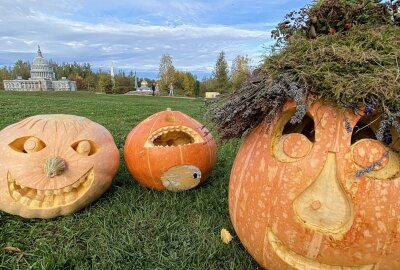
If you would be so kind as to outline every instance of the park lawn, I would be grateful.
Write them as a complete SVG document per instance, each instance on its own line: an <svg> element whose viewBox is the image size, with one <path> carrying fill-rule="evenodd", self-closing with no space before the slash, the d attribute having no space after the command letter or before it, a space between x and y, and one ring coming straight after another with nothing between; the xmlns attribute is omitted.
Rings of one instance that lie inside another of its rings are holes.
<svg viewBox="0 0 400 270"><path fill-rule="evenodd" d="M236 236L229 246L220 241L220 229L224 227L234 233L229 217L227 197L230 169L240 142L235 141L219 145L218 162L211 176L205 184L193 190L180 193L158 192L145 188L133 180L127 170L123 160L123 147L126 136L133 127L152 114L170 107L174 110L179 110L206 124L204 117L203 99L184 99L176 98L109 95L77 92L73 93L51 93L39 92L15 93L0 91L0 129L31 115L57 113L73 114L83 116L95 121L106 127L113 135L121 156L121 165L110 189L97 201L88 207L73 215L47 220L27 220L0 212L0 247L11 246L21 249L26 255L17 263L18 254L10 252L0 251L0 269L190 269L259 269L256 263L246 252Z"/></svg>

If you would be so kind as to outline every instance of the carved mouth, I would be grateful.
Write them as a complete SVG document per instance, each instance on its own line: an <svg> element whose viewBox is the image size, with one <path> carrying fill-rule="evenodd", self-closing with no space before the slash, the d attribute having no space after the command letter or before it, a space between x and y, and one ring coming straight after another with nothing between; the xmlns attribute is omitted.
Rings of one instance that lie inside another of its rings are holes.
<svg viewBox="0 0 400 270"><path fill-rule="evenodd" d="M370 265L356 266L339 266L324 264L300 255L291 250L282 243L279 239L272 231L269 227L267 233L268 240L272 247L275 252L280 259L292 267L299 270L307 269L324 270L372 270L375 265L371 264Z"/></svg>
<svg viewBox="0 0 400 270"><path fill-rule="evenodd" d="M94 172L93 168L80 178L74 183L68 186L64 187L60 189L46 190L42 190L26 187L20 184L17 180L13 178L9 171L7 175L9 192L12 198L19 203L30 208L49 208L68 205L79 199L82 195L86 193L93 181L94 177Z"/></svg>
<svg viewBox="0 0 400 270"><path fill-rule="evenodd" d="M198 133L192 129L188 127L184 126L168 126L159 129L155 131L150 135L145 144L145 147L171 147L181 145L188 145L202 142L204 141Z"/></svg>

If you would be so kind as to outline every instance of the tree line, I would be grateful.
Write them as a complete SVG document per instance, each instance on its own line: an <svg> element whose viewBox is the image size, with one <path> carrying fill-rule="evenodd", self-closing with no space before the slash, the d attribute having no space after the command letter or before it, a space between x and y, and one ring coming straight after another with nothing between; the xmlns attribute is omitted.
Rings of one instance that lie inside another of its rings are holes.
<svg viewBox="0 0 400 270"><path fill-rule="evenodd" d="M189 72L176 70L173 64L172 57L167 54L161 55L158 80L154 80L147 78L137 78L139 86L141 81L147 81L148 85L155 83L159 84L161 93L166 95L171 84L174 88L174 92L179 95L192 96L203 96L205 92L212 92L229 93L240 87L249 75L251 71L250 64L250 59L246 56L238 56L234 59L230 71L223 50L217 58L212 75L208 78L206 77L199 81L195 75ZM54 72L57 79L66 78L77 82L77 90L102 92L107 93L125 93L134 89L135 85L135 73L132 71L128 72L120 71L112 78L109 72L101 70L94 71L89 63L66 63L58 64L50 60L49 63ZM18 78L27 79L30 77L30 63L19 59L12 67L4 67L0 69L0 90L4 90L3 80L9 80Z"/></svg>
<svg viewBox="0 0 400 270"><path fill-rule="evenodd" d="M221 51L218 56L211 76L209 78L205 77L200 81L193 74L186 72L176 71L173 65L172 57L168 54L162 55L159 67L159 82L161 91L167 92L171 83L174 87L174 88L182 91L184 95L193 96L197 96L204 95L205 92L211 92L230 93L241 87L242 85L250 75L252 71L250 57L239 55L233 60L230 70L227 62L224 51Z"/></svg>

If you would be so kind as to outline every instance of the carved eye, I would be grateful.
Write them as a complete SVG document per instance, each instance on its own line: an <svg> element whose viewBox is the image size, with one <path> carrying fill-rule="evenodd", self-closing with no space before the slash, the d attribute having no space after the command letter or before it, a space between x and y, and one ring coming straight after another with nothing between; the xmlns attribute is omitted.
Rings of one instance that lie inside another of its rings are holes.
<svg viewBox="0 0 400 270"><path fill-rule="evenodd" d="M352 145L351 148L353 161L357 166L358 170L355 174L359 177L364 176L375 179L383 180L395 178L400 169L399 164L400 160L399 155L394 151L398 151L399 144L399 140L397 132L394 129L388 130L386 136L390 136L391 144L388 146L376 139L376 131L379 129L380 117L375 116L369 117L362 117L354 127L351 141Z"/></svg>
<svg viewBox="0 0 400 270"><path fill-rule="evenodd" d="M279 121L276 126L275 133L272 138L272 149L274 156L278 159L283 162L294 162L308 155L311 150L313 145L315 141L315 132L314 121L311 116L307 114L304 118L301 123L295 124L290 124L290 119L295 112L289 112L281 117Z"/></svg>
<svg viewBox="0 0 400 270"><path fill-rule="evenodd" d="M79 141L71 145L72 148L79 154L85 156L90 156L96 153L99 149L95 143L89 140L81 140L83 141Z"/></svg>
<svg viewBox="0 0 400 270"><path fill-rule="evenodd" d="M19 138L10 143L9 146L11 148L15 151L23 153L32 153L37 152L45 148L46 144L40 139L36 137L32 136L29 136L25 137Z"/></svg>

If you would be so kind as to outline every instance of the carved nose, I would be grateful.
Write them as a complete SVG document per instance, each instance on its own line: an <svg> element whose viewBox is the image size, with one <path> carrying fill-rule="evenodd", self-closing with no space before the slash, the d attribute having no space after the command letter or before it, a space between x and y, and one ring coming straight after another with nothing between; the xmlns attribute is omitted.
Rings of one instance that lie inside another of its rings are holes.
<svg viewBox="0 0 400 270"><path fill-rule="evenodd" d="M320 174L314 182L300 195L295 200L293 206L298 217L304 224L307 227L314 230L331 235L334 239L341 239L350 228L353 222L354 215L353 212L353 206L349 198L345 192L337 176L336 153L328 153L327 159Z"/></svg>

